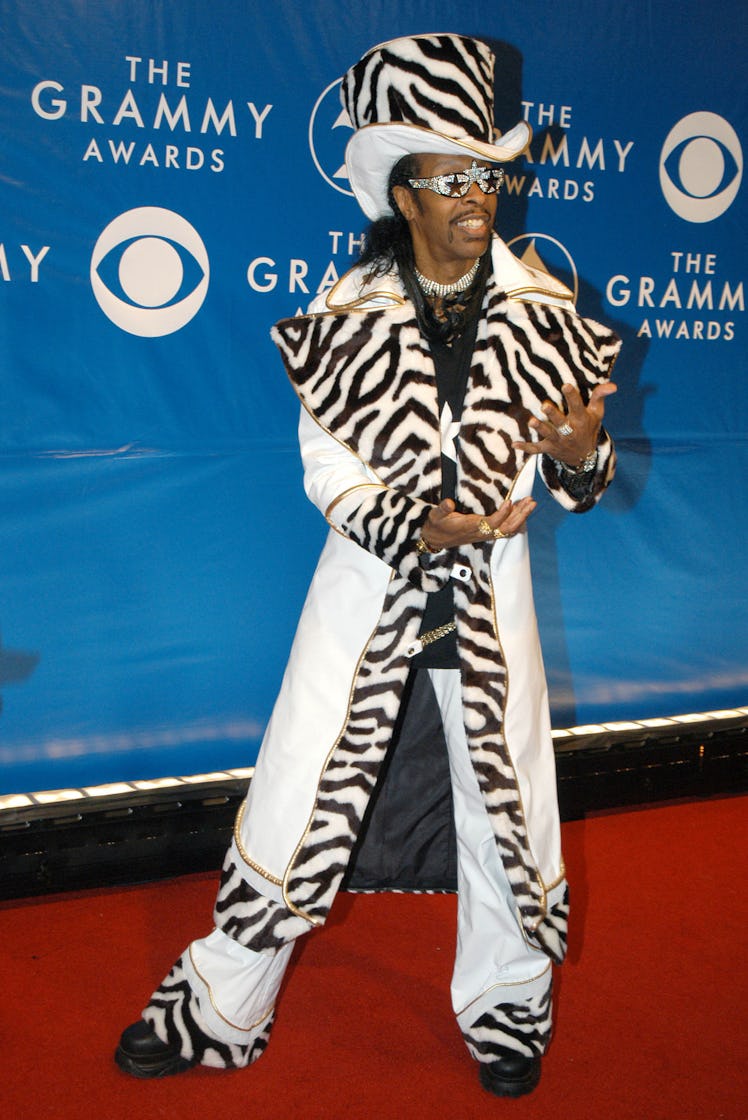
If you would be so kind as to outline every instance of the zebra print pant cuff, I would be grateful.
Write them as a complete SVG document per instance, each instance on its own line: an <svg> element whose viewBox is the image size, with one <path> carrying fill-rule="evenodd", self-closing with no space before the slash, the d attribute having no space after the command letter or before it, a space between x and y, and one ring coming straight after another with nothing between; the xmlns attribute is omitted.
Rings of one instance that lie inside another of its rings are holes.
<svg viewBox="0 0 748 1120"><path fill-rule="evenodd" d="M472 1057L481 1063L491 1063L508 1050L528 1056L542 1055L547 1049L550 1039L552 1023L551 991L552 987L551 965L540 976L522 985L495 986L457 1016L464 1040Z"/></svg>
<svg viewBox="0 0 748 1120"><path fill-rule="evenodd" d="M243 1068L258 1059L266 1048L274 1017L273 1010L250 1030L242 1033L247 1039L241 1043L229 1043L221 1040L213 1033L201 1012L198 999L185 974L184 957L180 957L158 989L154 993L142 1016L163 1042L179 1047L181 1055L188 1060L216 1068Z"/></svg>

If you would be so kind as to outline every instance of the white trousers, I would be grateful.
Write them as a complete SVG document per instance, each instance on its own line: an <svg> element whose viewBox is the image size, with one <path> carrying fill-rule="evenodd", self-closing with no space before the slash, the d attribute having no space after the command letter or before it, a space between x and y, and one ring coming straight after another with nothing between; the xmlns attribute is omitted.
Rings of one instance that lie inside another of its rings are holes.
<svg viewBox="0 0 748 1120"><path fill-rule="evenodd" d="M522 930L513 894L497 850L496 842L469 756L464 728L459 670L435 669L429 671L442 719L449 757L457 842L458 870L458 922L456 955L451 987L452 1004L460 1028L465 1032L482 1014L499 1005L535 1003L548 991L551 980L551 963L544 953L529 945ZM254 1028L265 1020L272 1009L294 944L290 943L272 953L259 953L245 948L216 928L208 937L193 942L184 957L186 976L197 998L204 1021L216 1038L225 1043L245 1044Z"/></svg>

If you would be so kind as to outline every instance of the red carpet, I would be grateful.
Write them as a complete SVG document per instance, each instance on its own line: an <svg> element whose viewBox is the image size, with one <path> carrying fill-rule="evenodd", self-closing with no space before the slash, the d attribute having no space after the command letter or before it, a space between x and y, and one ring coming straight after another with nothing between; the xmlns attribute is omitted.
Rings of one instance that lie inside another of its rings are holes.
<svg viewBox="0 0 748 1120"><path fill-rule="evenodd" d="M110 1058L120 1030L133 1019L187 940L206 931L217 877L201 875L144 887L83 893L2 905L3 1012L0 1042L3 1114L16 1120L47 1118L236 1120L358 1120L420 1117L466 1120L504 1115L526 1120L741 1120L748 1114L745 948L745 800L735 798L606 815L564 825L565 852L574 895L570 960L557 974L557 1030L537 1092L518 1101L503 1101L483 1093L454 1023L449 1003L455 899L450 896L340 896L328 926L301 944L289 975L269 1050L251 1070L227 1073L200 1069L160 1082L135 1082L119 1072Z"/></svg>

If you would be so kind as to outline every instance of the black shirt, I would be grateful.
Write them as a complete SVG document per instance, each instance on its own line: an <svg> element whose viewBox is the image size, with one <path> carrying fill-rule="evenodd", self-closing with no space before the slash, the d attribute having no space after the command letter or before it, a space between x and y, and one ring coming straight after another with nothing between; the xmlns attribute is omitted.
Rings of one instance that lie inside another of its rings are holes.
<svg viewBox="0 0 748 1120"><path fill-rule="evenodd" d="M456 486L456 450L459 436L452 436L449 431L449 424L459 424L468 380L481 308L479 304L474 315L468 320L462 333L449 344L432 340L430 346L434 363L442 440L441 466L442 470L441 498L455 498ZM456 633L452 631L427 646L413 658L413 665L418 668L459 668ZM446 586L428 596L420 631L424 634L452 621L454 616L453 588L450 580Z"/></svg>

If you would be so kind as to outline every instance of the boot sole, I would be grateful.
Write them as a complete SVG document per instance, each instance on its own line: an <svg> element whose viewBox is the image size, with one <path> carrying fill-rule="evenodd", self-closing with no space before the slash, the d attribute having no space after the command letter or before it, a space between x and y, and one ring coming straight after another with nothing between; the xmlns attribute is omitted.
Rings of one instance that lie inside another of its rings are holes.
<svg viewBox="0 0 748 1120"><path fill-rule="evenodd" d="M540 1062L538 1059L530 1069L525 1077L520 1079L503 1078L498 1074L492 1072L489 1065L482 1062L479 1069L479 1079L483 1088L494 1095L515 1098L532 1092L538 1085L541 1073Z"/></svg>
<svg viewBox="0 0 748 1120"><path fill-rule="evenodd" d="M118 1067L124 1072L139 1079L154 1079L184 1072L193 1067L197 1063L184 1058L180 1055L171 1055L159 1058L135 1058L118 1046L114 1055L114 1059Z"/></svg>

